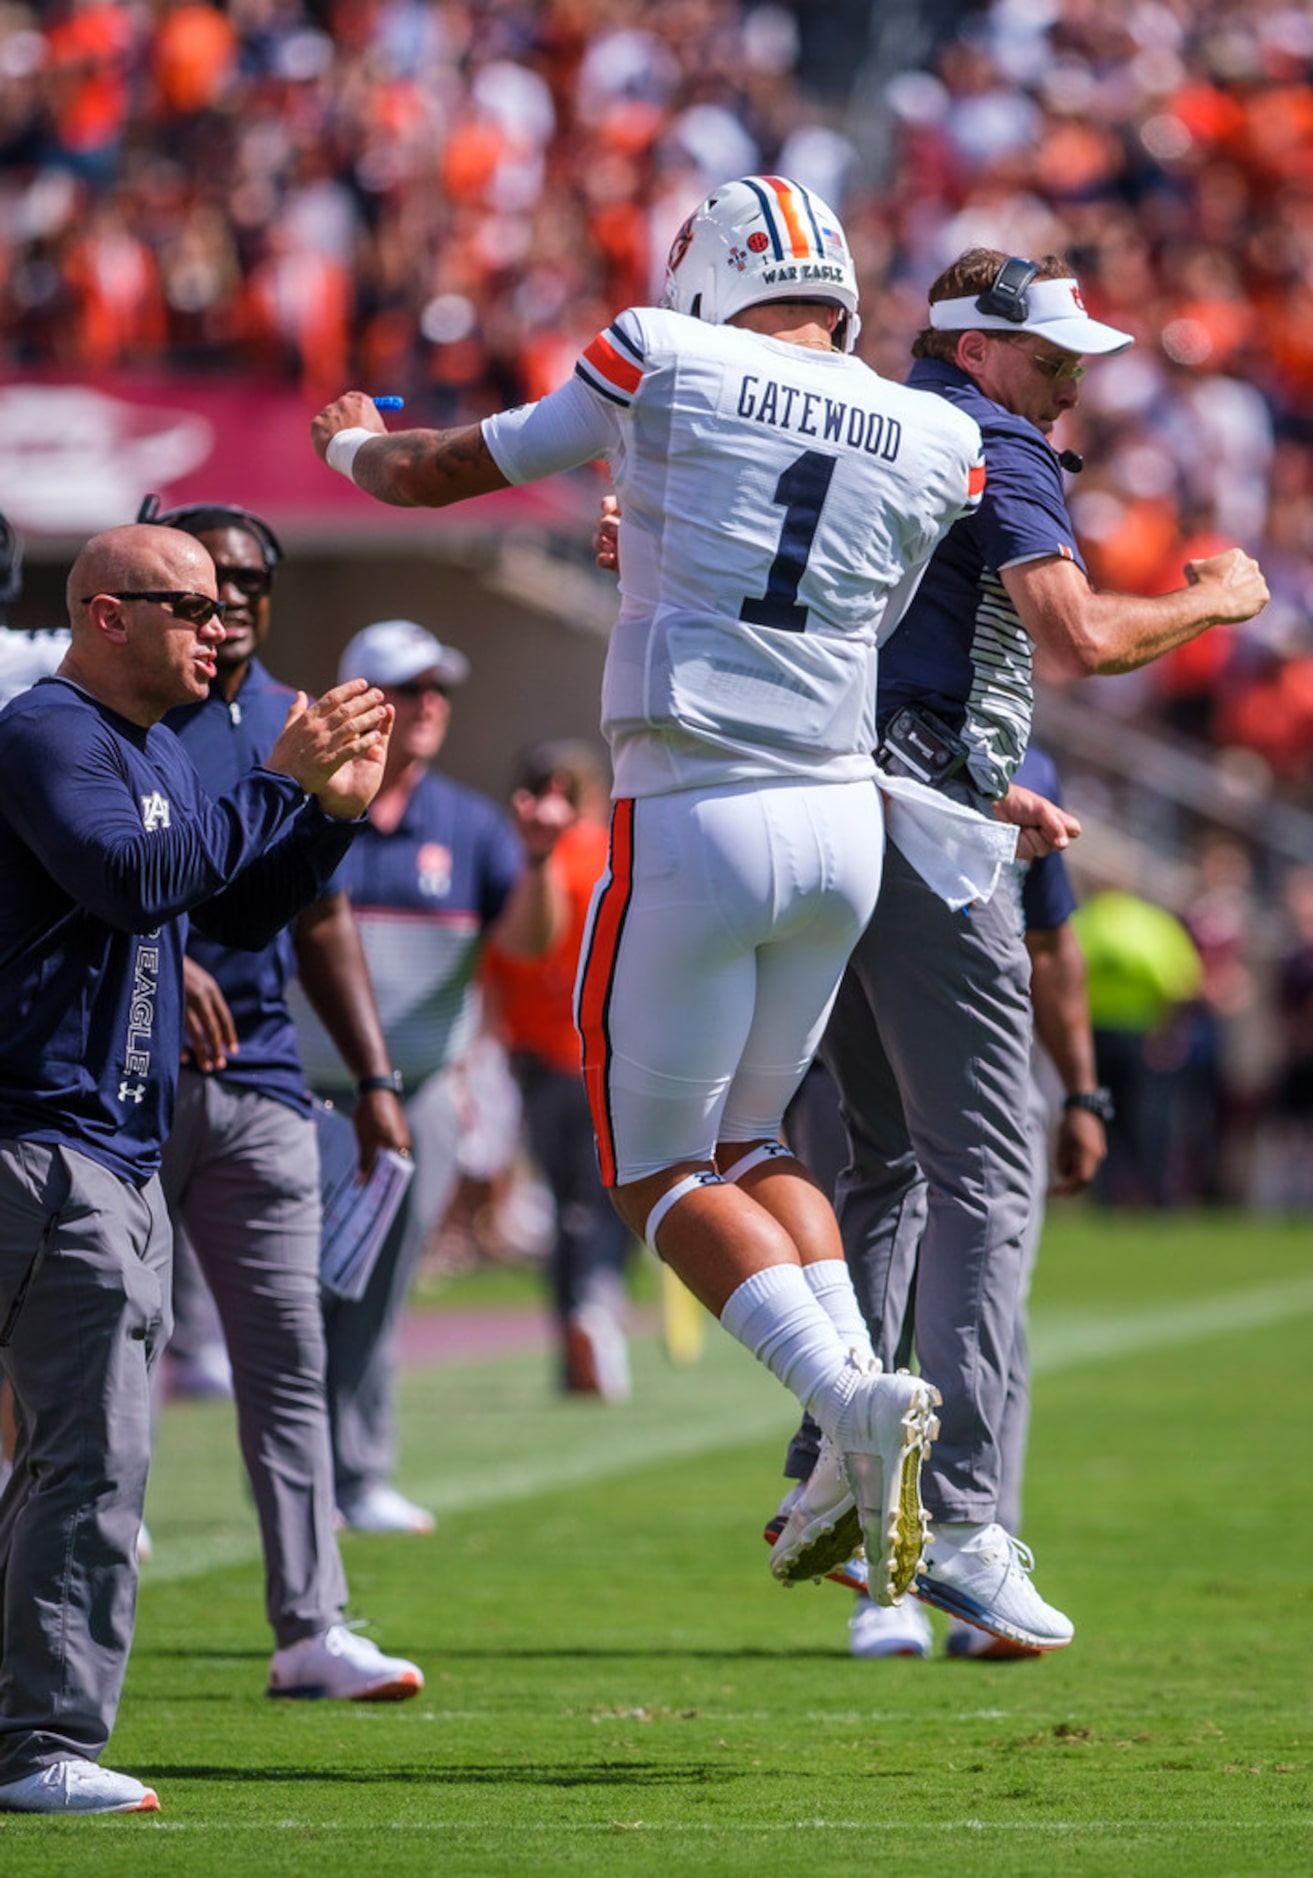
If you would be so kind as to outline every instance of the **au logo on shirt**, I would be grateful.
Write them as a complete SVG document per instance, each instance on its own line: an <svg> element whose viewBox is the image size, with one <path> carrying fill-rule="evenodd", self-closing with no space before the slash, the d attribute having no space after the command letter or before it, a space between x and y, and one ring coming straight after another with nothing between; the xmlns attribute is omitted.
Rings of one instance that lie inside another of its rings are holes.
<svg viewBox="0 0 1313 1878"><path fill-rule="evenodd" d="M145 830L151 832L170 827L171 810L169 800L157 790L141 798L142 819Z"/></svg>
<svg viewBox="0 0 1313 1878"><path fill-rule="evenodd" d="M419 847L416 858L418 891L427 898L445 898L451 890L452 878L452 853L445 845L435 842L425 842Z"/></svg>

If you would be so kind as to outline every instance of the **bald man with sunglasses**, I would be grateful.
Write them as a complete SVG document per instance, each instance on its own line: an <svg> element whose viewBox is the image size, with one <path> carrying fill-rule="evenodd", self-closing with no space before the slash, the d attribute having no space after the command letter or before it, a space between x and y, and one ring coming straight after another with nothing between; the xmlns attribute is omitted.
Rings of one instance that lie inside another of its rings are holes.
<svg viewBox="0 0 1313 1878"><path fill-rule="evenodd" d="M0 1349L18 1407L13 1473L0 1498L0 1811L60 1814L158 1810L152 1789L98 1764L114 1722L135 1621L136 1552L150 1453L150 1370L168 1335L170 1230L157 1170L172 1115L182 1037L182 956L189 922L224 943L261 946L323 888L350 845L382 774L392 714L380 692L357 681L312 702L297 694L264 763L214 803L162 718L171 708L207 696L224 630L212 559L200 543L174 530L136 524L97 535L78 554L66 587L72 639L62 665L0 711Z"/></svg>
<svg viewBox="0 0 1313 1878"><path fill-rule="evenodd" d="M820 1054L838 1086L852 1153L835 1195L847 1258L878 1356L892 1365L905 1327L943 1396L940 1435L922 1478L933 1537L914 1587L917 1597L1020 1654L1056 1649L1072 1640L1072 1622L1041 1598L1030 1579L1031 1555L999 1521L1000 1431L1022 1290L1022 1247L1034 1184L1027 1121L1031 1023L1030 970L1020 918L1009 894L954 912L925 883L920 855L890 833L877 911L854 950ZM1089 580L1066 505L1063 479L1081 460L1050 442L1060 418L1077 404L1086 358L1121 353L1133 338L1089 316L1069 265L1052 254L1037 262L982 247L965 252L929 288L929 322L914 343L909 385L942 397L980 424L988 473L981 505L949 530L898 628L880 651L877 765L986 811L1017 793L1010 782L1030 739L1035 649L1070 677L1131 671L1220 623L1244 621L1262 609L1268 594L1259 566L1239 548L1188 564L1179 590L1147 598L1098 591ZM785 1475L798 1481L767 1528L775 1574L787 1580L831 1569L842 1583L858 1531L849 1496L818 1430L805 1426L791 1449ZM900 1614L875 1610L861 1624L868 1643L882 1622L893 1639ZM1100 1114L1105 1094L1091 1087L1066 1099ZM923 1181L929 1192L926 1224L916 1199Z"/></svg>

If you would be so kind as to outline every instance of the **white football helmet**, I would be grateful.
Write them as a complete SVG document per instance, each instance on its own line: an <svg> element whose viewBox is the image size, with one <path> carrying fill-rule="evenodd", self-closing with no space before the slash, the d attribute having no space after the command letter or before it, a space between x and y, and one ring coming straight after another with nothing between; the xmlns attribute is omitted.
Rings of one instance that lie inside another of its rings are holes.
<svg viewBox="0 0 1313 1878"><path fill-rule="evenodd" d="M819 196L796 182L777 176L751 176L720 187L688 218L674 239L668 261L663 307L719 324L751 305L777 299L816 300L838 304L847 314L835 336L843 350L852 351L860 328L856 276L841 222Z"/></svg>

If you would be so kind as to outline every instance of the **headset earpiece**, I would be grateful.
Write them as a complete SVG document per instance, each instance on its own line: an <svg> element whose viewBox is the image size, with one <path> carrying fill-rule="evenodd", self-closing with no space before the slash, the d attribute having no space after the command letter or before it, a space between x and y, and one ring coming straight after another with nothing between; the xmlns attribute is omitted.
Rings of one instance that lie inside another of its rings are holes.
<svg viewBox="0 0 1313 1878"><path fill-rule="evenodd" d="M1003 263L990 286L975 301L977 310L987 315L1004 319L1019 326L1029 317L1026 290L1039 271L1038 266L1024 257L1012 256Z"/></svg>

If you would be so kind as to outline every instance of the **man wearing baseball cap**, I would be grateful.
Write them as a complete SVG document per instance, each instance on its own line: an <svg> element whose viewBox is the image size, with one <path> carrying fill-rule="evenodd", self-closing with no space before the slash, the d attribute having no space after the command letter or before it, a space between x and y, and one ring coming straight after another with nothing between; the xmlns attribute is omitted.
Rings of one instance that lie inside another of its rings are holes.
<svg viewBox="0 0 1313 1878"><path fill-rule="evenodd" d="M998 1520L1002 1422L1022 1289L1022 1239L1035 1197L1026 1117L1031 1019L1028 958L1016 896L1003 892L965 911L950 911L920 876L916 851L892 824L877 912L853 952L820 1052L839 1089L852 1153L836 1199L847 1258L878 1354L888 1367L915 1354L943 1393L940 1436L924 1469L924 1498L934 1532L913 1600L888 1610L859 1597L850 1640L857 1655L929 1654L923 1602L949 1614L951 1655L1036 1654L1068 1644L1074 1626L1033 1588L1030 1554ZM1087 358L1121 353L1133 337L1089 316L1069 265L1052 254L1038 261L978 247L963 254L930 286L928 324L915 340L909 385L937 393L974 418L981 428L988 475L981 504L941 542L899 627L881 650L877 696L878 765L985 809L1006 795L1032 732L1034 648L1070 677L1134 670L1218 623L1243 621L1262 609L1268 594L1259 566L1239 548L1187 564L1181 589L1143 599L1092 588L1067 509L1063 480L1082 460L1049 440L1061 417L1076 406ZM832 1524L843 1486L805 1423L785 1465L794 1487L767 1528L775 1573L786 1578L807 1534ZM1107 1093L1091 1087L1066 1096L1073 1126L1100 1129ZM843 1583L861 1576L844 1562L833 1574Z"/></svg>
<svg viewBox="0 0 1313 1878"><path fill-rule="evenodd" d="M470 676L466 656L411 619L388 619L369 624L348 641L338 665L342 675L369 675L395 710L394 739L370 824L357 836L361 855L333 879L350 893L413 1142L416 1170L406 1203L360 1299L325 1298L328 1380L337 1505L345 1524L360 1531L427 1533L433 1517L392 1486L395 1452L393 1404L399 1315L428 1231L444 1213L457 1178L462 1060L479 1027L479 1005L473 981L479 952L492 935L509 952L536 957L562 931L568 908L547 859L572 813L559 795L540 801L524 790L513 798L517 827L495 802L432 768L444 742L451 714L450 692ZM307 1074L315 1091L347 1106L357 1090L314 1014L299 1002L298 1019Z"/></svg>

